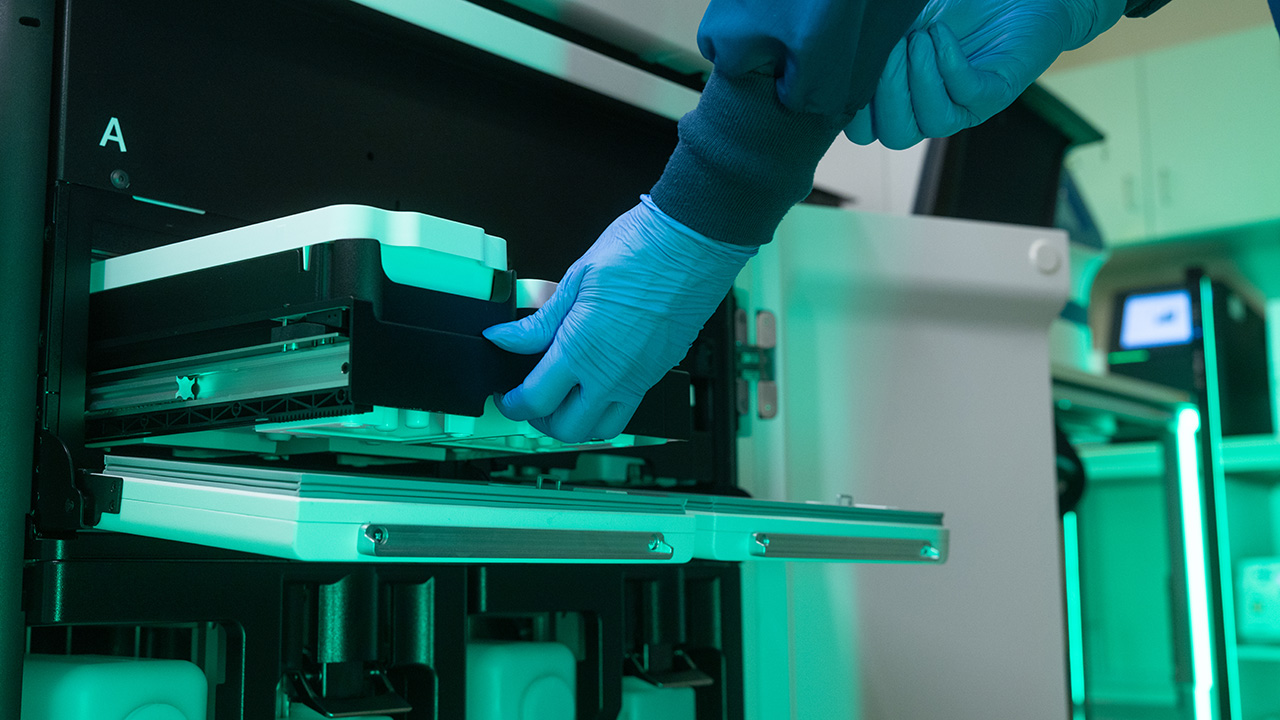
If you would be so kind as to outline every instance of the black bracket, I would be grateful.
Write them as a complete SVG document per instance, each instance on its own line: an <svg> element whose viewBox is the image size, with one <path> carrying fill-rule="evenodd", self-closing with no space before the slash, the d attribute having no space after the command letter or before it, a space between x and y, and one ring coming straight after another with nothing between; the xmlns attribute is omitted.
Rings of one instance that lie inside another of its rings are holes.
<svg viewBox="0 0 1280 720"><path fill-rule="evenodd" d="M122 478L95 473L81 472L81 489L86 501L84 506L83 519L85 527L94 527L100 522L103 514L120 514L123 484Z"/></svg>
<svg viewBox="0 0 1280 720"><path fill-rule="evenodd" d="M96 471L79 467L64 443L50 431L42 430L39 436L38 453L34 492L35 523L37 532L44 537L67 537L82 529L96 526L104 513L119 514L121 505L123 483L121 478L100 474L101 464Z"/></svg>
<svg viewBox="0 0 1280 720"><path fill-rule="evenodd" d="M305 674L297 673L292 676L295 688L300 690L303 697L298 698L323 716L329 718L354 717L372 715L392 715L412 712L412 706L400 697L394 690L386 675L379 669L369 671L368 693L361 696L348 698L328 698L314 688Z"/></svg>
<svg viewBox="0 0 1280 720"><path fill-rule="evenodd" d="M650 653L638 654L628 654L626 666L627 673L639 677L657 688L706 687L714 684L714 680L711 676L699 669L693 661L684 651L677 649L670 654L670 663L665 663L667 667L658 670L645 656Z"/></svg>

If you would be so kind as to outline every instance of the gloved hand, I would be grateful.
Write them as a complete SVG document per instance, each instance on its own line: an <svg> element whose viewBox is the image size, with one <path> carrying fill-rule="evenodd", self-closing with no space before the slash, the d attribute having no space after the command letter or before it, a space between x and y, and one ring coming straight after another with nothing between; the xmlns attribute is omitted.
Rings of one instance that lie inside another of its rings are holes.
<svg viewBox="0 0 1280 720"><path fill-rule="evenodd" d="M871 103L859 112L844 132L855 143L866 145L878 140L891 149L905 149L929 137L945 137L983 122L1008 106L1065 51L1080 47L1117 22L1125 10L1125 0L930 0L911 29L892 51Z"/></svg>
<svg viewBox="0 0 1280 720"><path fill-rule="evenodd" d="M698 234L664 214L646 194L639 204L613 222L565 275L552 297L533 316L485 329L484 336L504 350L526 354L547 352L523 383L496 402L499 409L508 419L529 421L536 429L567 443L613 438L623 430L647 390L683 359L704 323L728 293L737 274L758 249L719 242Z"/></svg>

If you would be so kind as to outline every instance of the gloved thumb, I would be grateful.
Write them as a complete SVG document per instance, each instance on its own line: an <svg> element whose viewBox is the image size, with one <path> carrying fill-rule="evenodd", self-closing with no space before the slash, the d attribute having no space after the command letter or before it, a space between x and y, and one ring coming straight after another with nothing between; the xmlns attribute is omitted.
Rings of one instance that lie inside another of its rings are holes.
<svg viewBox="0 0 1280 720"><path fill-rule="evenodd" d="M505 351L521 354L535 354L545 352L550 346L560 326L576 298L578 286L578 273L571 269L545 304L534 313L522 319L489 327L483 331L484 337Z"/></svg>
<svg viewBox="0 0 1280 720"><path fill-rule="evenodd" d="M845 136L852 142L859 145L869 145L876 141L872 119L873 111L870 103L858 110L853 119L844 130Z"/></svg>

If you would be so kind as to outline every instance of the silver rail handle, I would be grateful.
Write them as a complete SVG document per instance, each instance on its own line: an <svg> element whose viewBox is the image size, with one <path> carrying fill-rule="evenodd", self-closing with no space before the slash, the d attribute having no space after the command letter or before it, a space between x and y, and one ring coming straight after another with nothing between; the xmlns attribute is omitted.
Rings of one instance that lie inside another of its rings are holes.
<svg viewBox="0 0 1280 720"><path fill-rule="evenodd" d="M672 559L675 551L660 532L563 530L367 524L360 529L357 543L360 554L384 558L460 559L493 558L524 560L610 560L659 561Z"/></svg>
<svg viewBox="0 0 1280 720"><path fill-rule="evenodd" d="M879 562L914 562L933 563L942 562L942 552L930 541L917 538L834 537L829 536L767 533L753 533L749 545L750 554L758 557L796 559L810 559Z"/></svg>

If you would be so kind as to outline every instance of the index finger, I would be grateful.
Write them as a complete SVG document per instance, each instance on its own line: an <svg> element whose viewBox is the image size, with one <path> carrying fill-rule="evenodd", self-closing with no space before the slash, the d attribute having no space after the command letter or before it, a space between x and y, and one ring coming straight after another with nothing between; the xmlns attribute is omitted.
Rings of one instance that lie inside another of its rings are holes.
<svg viewBox="0 0 1280 720"><path fill-rule="evenodd" d="M544 417L555 411L579 382L569 367L567 359L559 346L561 341L557 338L542 358L521 384L495 401L500 412L509 419L518 421Z"/></svg>

